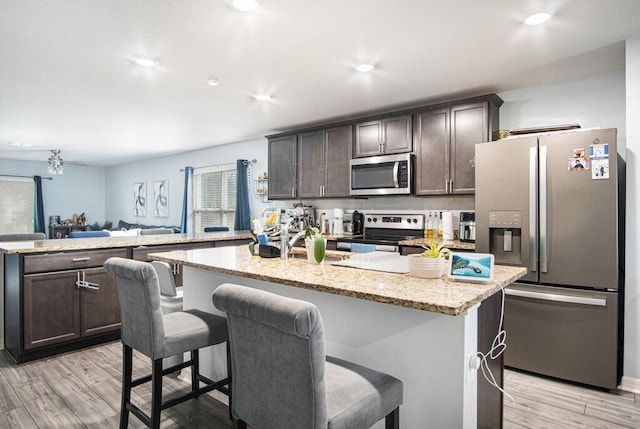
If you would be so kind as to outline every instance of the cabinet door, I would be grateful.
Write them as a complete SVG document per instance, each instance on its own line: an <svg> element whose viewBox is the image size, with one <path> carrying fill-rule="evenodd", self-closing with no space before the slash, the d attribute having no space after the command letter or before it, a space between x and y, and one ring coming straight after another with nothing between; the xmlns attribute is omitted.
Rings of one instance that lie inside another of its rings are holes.
<svg viewBox="0 0 640 429"><path fill-rule="evenodd" d="M324 186L325 171L324 164L324 145L323 130L309 132L298 135L298 193L300 198L313 198L322 196L322 186Z"/></svg>
<svg viewBox="0 0 640 429"><path fill-rule="evenodd" d="M401 153L412 152L412 119L410 115L395 117L383 119L383 150L385 154Z"/></svg>
<svg viewBox="0 0 640 429"><path fill-rule="evenodd" d="M370 121L356 124L356 133L355 158L378 155L381 154L382 148L381 149L382 135L382 121L378 120L379 121Z"/></svg>
<svg viewBox="0 0 640 429"><path fill-rule="evenodd" d="M25 350L51 345L75 339L80 337L79 317L78 313L79 305L79 292L75 285L76 271L65 271L61 272L25 275L23 283L24 346Z"/></svg>
<svg viewBox="0 0 640 429"><path fill-rule="evenodd" d="M85 281L97 284L98 289L80 288L80 318L81 336L89 336L119 330L121 325L120 311L117 290L116 282L114 277L105 272L104 268L95 268L91 269L83 270L85 277Z"/></svg>
<svg viewBox="0 0 640 429"><path fill-rule="evenodd" d="M350 125L325 130L325 169L326 176L323 197L350 197L350 161L352 152L353 132L353 127Z"/></svg>
<svg viewBox="0 0 640 429"><path fill-rule="evenodd" d="M441 109L424 111L415 115L415 133L416 163L415 174L416 186L415 191L416 195L442 195L447 193L447 182L449 178L450 138L450 110L446 109Z"/></svg>
<svg viewBox="0 0 640 429"><path fill-rule="evenodd" d="M451 109L451 174L452 186L451 193L456 194L473 194L475 190L475 144L489 141L489 135L488 102L478 103L458 106Z"/></svg>
<svg viewBox="0 0 640 429"><path fill-rule="evenodd" d="M268 176L269 200L289 199L296 198L296 161L297 155L296 150L297 142L296 135L285 136L269 139L268 146Z"/></svg>

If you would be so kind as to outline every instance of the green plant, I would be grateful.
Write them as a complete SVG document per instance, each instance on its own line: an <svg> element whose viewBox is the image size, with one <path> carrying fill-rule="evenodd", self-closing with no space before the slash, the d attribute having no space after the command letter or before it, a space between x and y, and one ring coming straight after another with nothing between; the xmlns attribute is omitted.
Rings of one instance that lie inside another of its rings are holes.
<svg viewBox="0 0 640 429"><path fill-rule="evenodd" d="M314 238L314 258L317 263L321 263L324 259L326 250L326 243L324 238L318 233Z"/></svg>
<svg viewBox="0 0 640 429"><path fill-rule="evenodd" d="M305 233L304 237L305 239L314 237L319 234L319 229L315 227L311 226L310 226L305 229Z"/></svg>
<svg viewBox="0 0 640 429"><path fill-rule="evenodd" d="M443 243L437 244L434 242L432 240L428 246L422 246L425 250L420 255L421 257L428 258L444 258L450 253L449 249L444 247Z"/></svg>

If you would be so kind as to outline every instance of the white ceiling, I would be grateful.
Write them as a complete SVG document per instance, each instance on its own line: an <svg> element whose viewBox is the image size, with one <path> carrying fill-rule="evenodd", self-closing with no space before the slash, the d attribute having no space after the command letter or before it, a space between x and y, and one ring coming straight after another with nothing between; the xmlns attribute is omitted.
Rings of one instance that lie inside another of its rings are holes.
<svg viewBox="0 0 640 429"><path fill-rule="evenodd" d="M46 160L47 149L58 148L63 159L107 166L145 158L249 139L307 124L408 103L502 91L618 71L624 69L624 39L640 36L640 0L263 0L257 10L251 13L236 11L227 0L0 0L0 158ZM532 28L521 24L525 17L540 10L554 13L551 21ZM369 74L358 73L352 68L361 61L374 62L378 67ZM140 57L156 59L160 65L148 70L132 62ZM259 102L250 96L264 92L274 96L270 102ZM32 144L30 149L10 147L11 140ZM220 86L209 87L206 80L217 77Z"/></svg>

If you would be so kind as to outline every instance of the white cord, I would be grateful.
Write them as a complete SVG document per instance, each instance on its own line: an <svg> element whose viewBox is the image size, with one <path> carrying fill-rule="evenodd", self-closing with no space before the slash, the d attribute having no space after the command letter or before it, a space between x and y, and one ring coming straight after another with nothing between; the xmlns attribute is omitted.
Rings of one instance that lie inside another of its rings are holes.
<svg viewBox="0 0 640 429"><path fill-rule="evenodd" d="M500 321L497 335L495 337L492 343L491 349L486 354L478 351L476 355L480 358L480 366L483 375L487 381L505 395L513 402L516 400L503 388L499 386L489 366L488 358L495 360L506 350L506 331L503 330L503 326L505 302L505 294L504 287L501 287L502 299Z"/></svg>

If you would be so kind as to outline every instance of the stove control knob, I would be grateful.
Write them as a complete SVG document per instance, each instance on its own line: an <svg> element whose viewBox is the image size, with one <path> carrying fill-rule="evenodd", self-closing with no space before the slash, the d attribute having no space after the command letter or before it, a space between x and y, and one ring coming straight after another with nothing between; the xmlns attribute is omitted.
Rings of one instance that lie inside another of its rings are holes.
<svg viewBox="0 0 640 429"><path fill-rule="evenodd" d="M415 217L413 220L413 223L418 223L418 221Z"/></svg>
<svg viewBox="0 0 640 429"><path fill-rule="evenodd" d="M374 224L376 221L377 223L377 219L375 216L373 219Z"/></svg>
<svg viewBox="0 0 640 429"><path fill-rule="evenodd" d="M367 218L367 222L370 222L368 223L372 222L372 218L368 217L370 218Z"/></svg>

